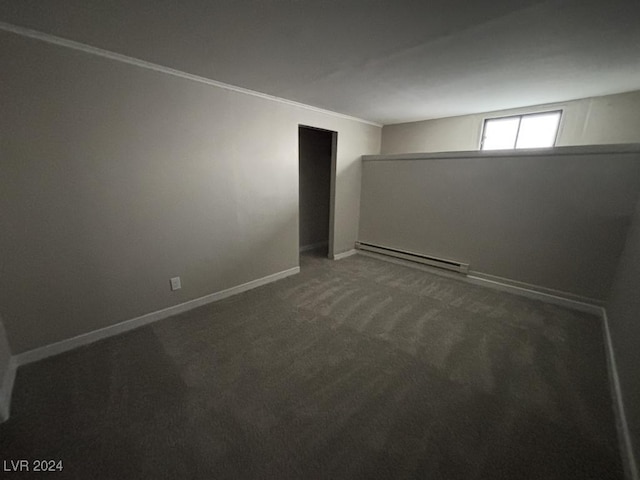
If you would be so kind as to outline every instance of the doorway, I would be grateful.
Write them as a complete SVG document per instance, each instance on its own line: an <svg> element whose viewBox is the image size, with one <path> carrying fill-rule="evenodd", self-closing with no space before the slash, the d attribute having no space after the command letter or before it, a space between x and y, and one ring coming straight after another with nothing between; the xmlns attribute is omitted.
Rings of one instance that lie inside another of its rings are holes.
<svg viewBox="0 0 640 480"><path fill-rule="evenodd" d="M333 258L333 221L335 189L335 157L337 142L337 132L307 126L299 125L299 251L326 257Z"/></svg>

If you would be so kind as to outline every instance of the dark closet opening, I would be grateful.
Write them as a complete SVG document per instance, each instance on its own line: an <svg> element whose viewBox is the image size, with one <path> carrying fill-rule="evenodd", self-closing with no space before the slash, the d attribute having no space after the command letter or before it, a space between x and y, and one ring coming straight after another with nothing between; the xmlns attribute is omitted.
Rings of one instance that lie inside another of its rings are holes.
<svg viewBox="0 0 640 480"><path fill-rule="evenodd" d="M299 126L299 248L301 253L312 251L324 256L332 256L332 216L333 179L335 168L335 148L337 136L336 132L305 126Z"/></svg>

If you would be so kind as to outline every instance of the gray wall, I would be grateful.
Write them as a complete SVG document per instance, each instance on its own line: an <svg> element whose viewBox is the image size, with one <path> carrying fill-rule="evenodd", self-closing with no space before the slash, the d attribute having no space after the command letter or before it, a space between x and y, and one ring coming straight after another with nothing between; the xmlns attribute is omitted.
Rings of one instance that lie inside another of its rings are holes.
<svg viewBox="0 0 640 480"><path fill-rule="evenodd" d="M636 463L640 466L640 375L638 369L640 365L640 202L639 200L632 225L619 265L607 307L609 326L612 339L628 422L631 432L635 453Z"/></svg>
<svg viewBox="0 0 640 480"><path fill-rule="evenodd" d="M379 152L380 128L362 122L220 88L1 31L0 143L0 222L3 230L0 240L0 308L13 352L19 353L298 266L298 124L310 125L338 132L334 252L351 250L357 235L360 191L360 155ZM169 277L182 276L182 291L170 292Z"/></svg>
<svg viewBox="0 0 640 480"><path fill-rule="evenodd" d="M331 174L332 149L333 133L309 128L300 128L299 143L300 158L299 173L299 206L300 228L299 239L300 247L308 246L329 241L329 221Z"/></svg>
<svg viewBox="0 0 640 480"><path fill-rule="evenodd" d="M640 186L640 153L558 155L543 150L539 155L489 155L484 152L461 157L450 155L418 160L364 160L363 167L361 211L359 240L469 263L474 271L599 300L606 299L624 243ZM586 151L595 147L581 147Z"/></svg>
<svg viewBox="0 0 640 480"><path fill-rule="evenodd" d="M640 143L640 91L629 93L584 99L554 104L470 115L391 125L386 125L383 129L381 153L386 154L422 152L465 151L478 150L484 118L562 108L564 112L558 135L557 146L633 143Z"/></svg>

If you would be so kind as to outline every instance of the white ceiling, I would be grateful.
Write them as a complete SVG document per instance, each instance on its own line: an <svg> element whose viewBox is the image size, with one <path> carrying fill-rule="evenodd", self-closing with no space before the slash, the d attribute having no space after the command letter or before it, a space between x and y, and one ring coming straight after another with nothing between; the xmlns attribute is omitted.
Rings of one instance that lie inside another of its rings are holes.
<svg viewBox="0 0 640 480"><path fill-rule="evenodd" d="M233 0L0 0L0 21L37 30L245 88L385 124L451 116L568 100L640 89L640 0L495 0L491 2L460 0Z"/></svg>

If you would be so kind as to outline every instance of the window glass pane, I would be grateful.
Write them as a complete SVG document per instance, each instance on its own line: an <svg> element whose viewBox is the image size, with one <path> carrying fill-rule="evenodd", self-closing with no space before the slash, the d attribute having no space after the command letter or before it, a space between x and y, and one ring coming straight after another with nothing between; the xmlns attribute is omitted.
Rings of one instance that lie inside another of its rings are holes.
<svg viewBox="0 0 640 480"><path fill-rule="evenodd" d="M554 147L556 136L561 114L559 111L549 113L526 115L522 117L520 128L517 140L516 148L533 148Z"/></svg>
<svg viewBox="0 0 640 480"><path fill-rule="evenodd" d="M513 149L515 145L520 117L511 117L509 118L490 119L485 121L483 135L482 150L507 149Z"/></svg>

